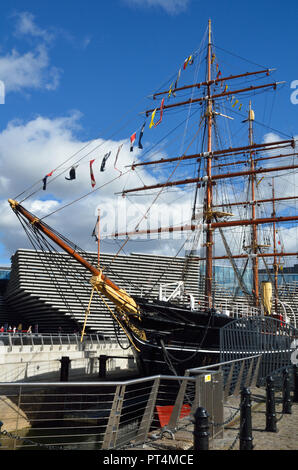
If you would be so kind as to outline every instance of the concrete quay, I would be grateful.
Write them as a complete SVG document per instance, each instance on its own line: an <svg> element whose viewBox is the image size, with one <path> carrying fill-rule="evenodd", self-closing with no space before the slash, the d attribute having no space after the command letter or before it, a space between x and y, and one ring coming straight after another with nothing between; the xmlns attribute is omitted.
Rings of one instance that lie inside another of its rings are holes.
<svg viewBox="0 0 298 470"><path fill-rule="evenodd" d="M52 381L60 381L61 361L62 357L68 357L70 361L69 374L69 380L77 380L98 377L99 371L99 356L105 356L110 357L106 365L107 373L114 371L120 373L123 371L137 371L136 363L131 349L122 349L117 342L109 340L94 340L94 337L89 340L85 339L83 343L80 343L80 337L73 335L68 336L38 335L6 336L2 335L0 338L0 383L7 382Z"/></svg>
<svg viewBox="0 0 298 470"><path fill-rule="evenodd" d="M293 451L298 450L298 403L292 403L292 414L282 414L282 391L275 391L276 405L277 427L277 433L265 431L266 425L266 391L262 388L255 388L251 390L252 408L252 425L253 451ZM226 422L230 416L235 418L224 427L223 439L209 439L209 450L214 451L239 451L239 439L240 411L237 412L240 406L240 396L235 397L231 396L224 405L224 418ZM159 438L146 443L141 449L148 451L166 450L167 451L187 451L191 452L193 449L193 424L189 423L186 427L180 422L181 429L176 432L173 439L166 431L160 440Z"/></svg>
<svg viewBox="0 0 298 470"><path fill-rule="evenodd" d="M262 388L256 388L252 390L252 424L253 450L269 451L273 450L286 451L298 450L298 403L292 403L291 414L282 414L282 392L277 390L275 394L276 404L277 432L269 432L265 431L266 425L266 391ZM223 439L216 439L210 442L210 450L228 450L233 446L231 450L239 450L239 430L240 418L238 414L235 420L230 423L225 427ZM240 397L230 399L227 405L226 410L231 414L239 407Z"/></svg>

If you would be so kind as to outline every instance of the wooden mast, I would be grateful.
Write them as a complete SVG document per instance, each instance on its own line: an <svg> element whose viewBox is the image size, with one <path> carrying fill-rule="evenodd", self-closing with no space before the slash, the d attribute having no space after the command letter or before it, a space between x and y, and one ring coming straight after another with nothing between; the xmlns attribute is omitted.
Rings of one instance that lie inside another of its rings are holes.
<svg viewBox="0 0 298 470"><path fill-rule="evenodd" d="M207 169L206 176L208 177L206 190L205 213L205 220L207 224L206 237L206 255L205 286L205 299L207 308L212 308L212 275L213 267L212 262L213 240L213 230L211 226L212 210L212 183L211 179L212 167L212 109L211 88L210 84L211 80L211 19L209 19L208 30L209 28L208 44L207 67L207 95L208 99L207 106L207 150L209 154L207 158Z"/></svg>
<svg viewBox="0 0 298 470"><path fill-rule="evenodd" d="M98 249L98 269L100 266L100 209L98 209L98 215L97 230L98 234L97 232Z"/></svg>
<svg viewBox="0 0 298 470"><path fill-rule="evenodd" d="M273 244L274 260L273 264L274 276L274 287L275 307L275 313L277 313L278 295L278 265L277 260L276 239L276 223L274 220L273 225ZM276 201L275 197L274 178L272 178L272 201L273 209L272 216L274 219L276 215L275 206L275 201Z"/></svg>
<svg viewBox="0 0 298 470"><path fill-rule="evenodd" d="M256 177L254 172L255 168L254 157L253 159L254 153L252 150L250 153L250 168L252 172L250 176L251 190L251 198L252 202L251 209L251 213L252 221L256 219L255 191L255 185ZM252 257L253 284L253 293L255 297L255 305L258 306L259 304L259 286L258 273L259 265L257 256ZM252 224L251 233L251 251L254 255L258 255L258 232L256 224ZM254 113L251 107L251 100L249 103L249 112L248 116L249 130L249 145L252 146L253 144L253 129Z"/></svg>

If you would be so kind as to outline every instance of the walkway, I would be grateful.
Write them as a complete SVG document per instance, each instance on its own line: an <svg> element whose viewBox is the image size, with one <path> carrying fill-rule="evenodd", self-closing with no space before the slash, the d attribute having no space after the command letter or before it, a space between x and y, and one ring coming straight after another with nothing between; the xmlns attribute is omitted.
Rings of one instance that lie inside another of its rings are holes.
<svg viewBox="0 0 298 470"><path fill-rule="evenodd" d="M266 424L266 392L264 388L255 388L251 390L252 406L252 430L254 450L298 450L298 403L292 403L292 414L282 414L282 396L281 392L275 391L276 403L277 433L265 432ZM148 444L143 447L143 450L180 450L191 451L193 447L193 425L189 424L186 428L175 433L175 439L172 439L169 433L165 433L162 439L152 441L152 445ZM238 412L233 420L229 424L225 426L223 439L218 439L210 440L209 445L209 450L226 450L235 451L239 450L239 429L240 413ZM240 402L240 396L238 397L230 397L225 406L225 420L234 415L239 408Z"/></svg>

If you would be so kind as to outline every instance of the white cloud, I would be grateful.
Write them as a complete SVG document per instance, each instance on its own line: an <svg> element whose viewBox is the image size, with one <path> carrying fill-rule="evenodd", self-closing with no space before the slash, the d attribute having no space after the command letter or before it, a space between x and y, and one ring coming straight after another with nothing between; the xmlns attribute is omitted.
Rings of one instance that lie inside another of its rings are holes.
<svg viewBox="0 0 298 470"><path fill-rule="evenodd" d="M120 143L124 144L119 157L117 167L124 172L126 168L139 155L136 147L132 155L129 149L129 139L122 141L97 139L91 142L84 142L76 138L76 132L80 124L80 113L74 112L68 116L51 119L40 116L28 122L17 120L11 121L0 134L0 205L1 215L0 239L10 256L19 248L31 247L18 220L7 203L7 198L14 198L25 189L36 183L26 194L16 198L20 201L28 194L35 193L21 204L38 217L43 217L55 210L63 208L44 220L51 226L85 249L96 251L96 245L91 235L96 219L98 206L101 210L101 221L102 235L105 236L115 230L133 230L154 200L153 191L147 191L144 196L133 197L128 194L126 198L114 195L124 189L157 183L157 178L140 169L133 171L119 179L114 166L116 151ZM192 200L192 192L187 193L177 187L163 193L154 206L147 219L143 218L140 230L154 227L189 223ZM126 253L133 251L143 251L165 254L176 255L184 240L166 235L161 237L162 241L153 239L149 242L133 239L125 248ZM276 197L291 193L295 185L294 175L285 175L285 183L276 184ZM297 228L285 228L282 234L289 251L295 251ZM95 159L93 166L98 190L67 207L62 207L91 192L89 164L90 159ZM75 153L76 157L66 163L49 178L46 192L42 190L42 178ZM77 178L73 181L65 181L69 167L83 156L76 171ZM234 253L242 247L232 245L239 242L239 234L230 232L225 235ZM258 187L260 191L260 198L270 197L270 187L262 182ZM102 242L103 251L115 251L122 243ZM100 172L100 166L104 153L112 151L104 172ZM216 236L219 243L219 254L225 254L220 237ZM293 177L293 185L289 186L289 180ZM200 194L199 201L203 201L203 194ZM271 210L268 203L268 217Z"/></svg>
<svg viewBox="0 0 298 470"><path fill-rule="evenodd" d="M46 29L42 29L36 24L34 15L29 12L25 11L23 12L19 12L14 15L17 19L15 30L15 34L18 36L31 36L36 38L40 38L45 41L49 42L53 39L55 35L51 32Z"/></svg>
<svg viewBox="0 0 298 470"><path fill-rule="evenodd" d="M46 47L42 45L40 45L33 51L21 54L15 50L0 57L0 79L4 82L6 93L13 92L19 92L23 90L34 89L45 89L52 90L58 87L60 71L57 67L50 66L48 54Z"/></svg>
<svg viewBox="0 0 298 470"><path fill-rule="evenodd" d="M132 163L129 138L125 141L117 141L98 139L91 142L84 142L77 139L75 134L79 124L80 113L73 112L70 116L51 119L40 117L25 123L17 120L10 122L0 134L0 206L3 216L1 220L0 239L10 256L20 247L30 247L25 234L18 220L7 203L8 198L14 198L25 189L33 186L28 193L16 198L20 201L30 193L35 193L21 204L38 217L43 217L91 191L89 160L95 159L93 167L98 190L87 197L49 217L45 221L83 248L97 250L91 235L97 217L97 207L101 208L102 221L101 225L103 236L111 233L117 228L121 230L133 230L152 202L154 196L146 195L135 200L129 197L115 196L125 187L136 187L144 184L154 184L157 180L144 171L133 171L119 179L114 166L116 151L120 143L124 144L119 157L117 167L124 172L127 165ZM190 206L188 197L179 199L183 193L178 188L159 199L151 218L143 219L140 229L147 228L148 220L155 229L160 217L162 225L169 224L187 223L187 210ZM76 157L49 176L46 192L42 190L42 178L76 152ZM164 240L162 248L175 255L183 240ZM65 181L70 166L84 155L88 155L79 164L74 181ZM143 242L141 250L160 251L161 247L158 241ZM112 151L104 172L100 172L100 166L104 153ZM140 250L140 242L133 240L130 245L127 252ZM138 151L135 147L133 157L137 159ZM112 245L106 243L105 247L108 251ZM172 200L172 206L165 205ZM120 246L113 244L114 250Z"/></svg>
<svg viewBox="0 0 298 470"><path fill-rule="evenodd" d="M0 79L4 84L6 93L27 91L35 89L54 90L58 87L62 70L50 64L49 49L50 44L54 38L55 34L45 29L40 28L36 23L33 15L28 12L22 12L12 15L15 22L14 29L14 34L15 38L22 38L22 48L26 45L24 38L29 39L30 48L26 51L19 52L18 47L13 47L10 51L4 52L0 55Z"/></svg>
<svg viewBox="0 0 298 470"><path fill-rule="evenodd" d="M190 0L123 0L128 4L132 6L143 7L158 7L162 8L169 14L173 15L178 14L186 10L189 6Z"/></svg>

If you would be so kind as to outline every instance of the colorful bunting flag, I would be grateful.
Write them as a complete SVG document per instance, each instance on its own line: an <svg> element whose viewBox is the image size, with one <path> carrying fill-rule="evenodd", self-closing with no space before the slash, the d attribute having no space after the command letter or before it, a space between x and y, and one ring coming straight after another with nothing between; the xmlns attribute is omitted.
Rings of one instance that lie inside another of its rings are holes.
<svg viewBox="0 0 298 470"><path fill-rule="evenodd" d="M111 151L107 153L106 153L103 158L100 169L101 172L103 172L105 168L106 162L110 156L111 155Z"/></svg>
<svg viewBox="0 0 298 470"><path fill-rule="evenodd" d="M154 120L157 108L152 112L151 119L151 121L149 125L149 128L152 128L155 124L154 125Z"/></svg>
<svg viewBox="0 0 298 470"><path fill-rule="evenodd" d="M90 171L91 183L92 189L96 184L96 183L93 172L92 165L94 163L95 159L91 160L90 161Z"/></svg>
<svg viewBox="0 0 298 470"><path fill-rule="evenodd" d="M155 127L160 124L162 120L163 114L164 103L165 99L163 98L161 102L160 111L160 117L159 121L153 126Z"/></svg>
<svg viewBox="0 0 298 470"><path fill-rule="evenodd" d="M121 151L123 144L121 144L118 148L117 153L115 158L114 167L114 168L122 174L122 173L116 166L116 165L120 151Z"/></svg>
<svg viewBox="0 0 298 470"><path fill-rule="evenodd" d="M76 170L77 166L74 166L70 169L69 174L69 178L65 177L65 179L70 181L71 180L77 179L76 178Z"/></svg>
<svg viewBox="0 0 298 470"><path fill-rule="evenodd" d="M43 190L46 190L47 182L47 178L51 176L52 176L52 175L54 171L53 169L52 171L45 176L42 181L43 181Z"/></svg>
<svg viewBox="0 0 298 470"><path fill-rule="evenodd" d="M183 67L184 71L189 63L191 65L193 63L192 56L190 56L186 59L185 59Z"/></svg>
<svg viewBox="0 0 298 470"><path fill-rule="evenodd" d="M175 91L178 85L178 82L180 78L181 72L181 67L178 72L178 73L175 83L174 87L174 91Z"/></svg>
<svg viewBox="0 0 298 470"><path fill-rule="evenodd" d="M143 125L141 129L139 137L138 146L139 149L143 149L142 143L141 142L143 135L146 123L146 120L143 124Z"/></svg>
<svg viewBox="0 0 298 470"><path fill-rule="evenodd" d="M98 242L99 234L99 217L98 215L97 220L92 233L92 237L94 237L96 242Z"/></svg>
<svg viewBox="0 0 298 470"><path fill-rule="evenodd" d="M133 147L136 137L136 132L130 137L131 147L130 145L130 149L131 153L133 151Z"/></svg>

